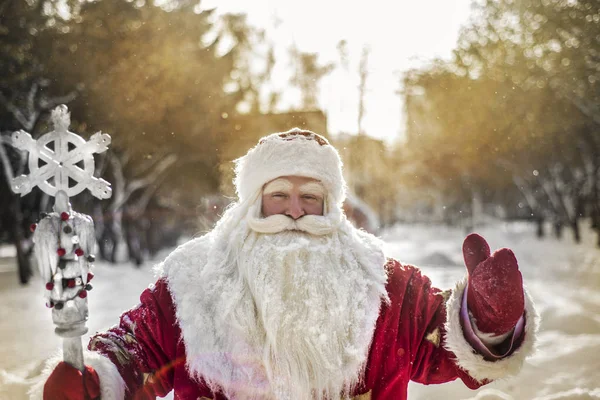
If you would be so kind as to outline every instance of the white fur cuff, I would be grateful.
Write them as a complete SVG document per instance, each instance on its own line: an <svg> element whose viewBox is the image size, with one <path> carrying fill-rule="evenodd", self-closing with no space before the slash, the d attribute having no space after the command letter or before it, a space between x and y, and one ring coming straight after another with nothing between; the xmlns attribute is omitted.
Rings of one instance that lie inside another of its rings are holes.
<svg viewBox="0 0 600 400"><path fill-rule="evenodd" d="M101 400L123 400L125 396L125 392L126 386L116 366L106 357L98 353L84 350L84 361L85 365L90 366L98 373L100 384ZM62 360L62 353L52 357L46 361L44 369L31 388L29 394L31 400L42 400L44 387L47 380L56 367Z"/></svg>
<svg viewBox="0 0 600 400"><path fill-rule="evenodd" d="M467 282L467 278L457 283L446 305L447 311L446 334L444 347L456 355L455 361L458 366L469 373L471 377L480 382L484 380L494 380L517 374L520 370L526 358L533 353L539 322L539 317L528 293L525 289L525 318L524 339L520 346L509 356L496 361L486 361L483 355L477 353L467 341L464 335L460 321L460 312L463 293Z"/></svg>

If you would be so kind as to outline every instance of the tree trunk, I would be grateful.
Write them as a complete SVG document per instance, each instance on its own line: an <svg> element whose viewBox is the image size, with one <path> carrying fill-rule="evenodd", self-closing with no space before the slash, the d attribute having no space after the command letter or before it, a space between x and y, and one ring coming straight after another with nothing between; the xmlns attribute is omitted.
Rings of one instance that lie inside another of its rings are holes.
<svg viewBox="0 0 600 400"><path fill-rule="evenodd" d="M20 283L24 285L28 283L32 275L32 268L29 256L29 253L25 245L26 238L23 226L23 215L19 196L13 195L12 204L13 222L11 227L13 242L17 251L17 258L18 274Z"/></svg>
<svg viewBox="0 0 600 400"><path fill-rule="evenodd" d="M580 229L579 220L581 218L585 215L585 210L586 196L581 194L577 196L575 203L574 217L571 222L571 227L573 231L574 237L576 243L581 243L581 233Z"/></svg>
<svg viewBox="0 0 600 400"><path fill-rule="evenodd" d="M536 234L539 239L540 239L544 238L545 234L544 229L544 221L545 223L543 216L540 216L536 217L536 219L537 229Z"/></svg>
<svg viewBox="0 0 600 400"><path fill-rule="evenodd" d="M581 236L579 222L579 220L576 216L571 222L571 227L573 231L575 243L581 243Z"/></svg>
<svg viewBox="0 0 600 400"><path fill-rule="evenodd" d="M557 239L561 239L562 238L562 234L563 226L562 221L561 221L557 219L554 223L554 234Z"/></svg>
<svg viewBox="0 0 600 400"><path fill-rule="evenodd" d="M591 211L592 229L596 232L597 238L597 247L600 247L600 189L598 183L599 177L598 171L600 168L594 165L594 174L592 182L591 205L592 210Z"/></svg>
<svg viewBox="0 0 600 400"><path fill-rule="evenodd" d="M600 247L600 171L600 146L596 132L597 127L592 127L576 131L586 143L582 146L582 150L589 154L590 166L590 175L591 191L590 195L591 217L592 229L597 233L597 246Z"/></svg>
<svg viewBox="0 0 600 400"><path fill-rule="evenodd" d="M474 230L479 227L483 220L483 201L481 191L477 189L472 189L471 206L471 226L472 224L471 230Z"/></svg>
<svg viewBox="0 0 600 400"><path fill-rule="evenodd" d="M140 219L143 218L143 215L138 215L137 218L126 208L123 213L122 227L123 233L127 247L129 260L134 262L137 268L143 264L143 251L140 238L141 232L138 225Z"/></svg>
<svg viewBox="0 0 600 400"><path fill-rule="evenodd" d="M130 232L128 231L126 235L126 242L128 250L128 254L130 261L133 261L136 267L140 267L143 263L143 257L142 250L139 238L137 232Z"/></svg>
<svg viewBox="0 0 600 400"><path fill-rule="evenodd" d="M99 241L99 254L102 259L111 263L116 263L116 257L118 245L118 235L114 232L113 227L108 224L103 229L102 235Z"/></svg>
<svg viewBox="0 0 600 400"><path fill-rule="evenodd" d="M15 243L17 251L18 272L19 278L20 283L24 285L28 283L33 274L31 263L29 255L29 251L25 248L24 241L19 241Z"/></svg>

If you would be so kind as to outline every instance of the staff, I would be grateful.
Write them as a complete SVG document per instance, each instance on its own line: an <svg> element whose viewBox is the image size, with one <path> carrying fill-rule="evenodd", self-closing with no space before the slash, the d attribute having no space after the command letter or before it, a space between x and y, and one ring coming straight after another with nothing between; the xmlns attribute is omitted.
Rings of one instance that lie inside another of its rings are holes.
<svg viewBox="0 0 600 400"><path fill-rule="evenodd" d="M110 185L107 181L93 176L95 166L93 154L106 151L111 140L110 136L99 132L93 135L87 142L75 133L68 131L70 116L66 105L60 105L50 114L55 129L34 140L29 133L21 130L14 133L12 139L15 147L29 152L29 174L16 177L12 183L12 190L24 196L37 186L48 195L55 197L53 212L43 215L42 219L31 227L34 232L35 253L39 270L45 286L46 306L51 308L53 321L56 326L55 333L63 339L63 360L83 372L84 366L81 338L87 331L86 323L88 315L87 292L93 288L89 281L94 277L91 269L95 260L93 253L95 244L94 226L90 216L72 211L69 199L87 189L98 199L108 199L112 193Z"/></svg>

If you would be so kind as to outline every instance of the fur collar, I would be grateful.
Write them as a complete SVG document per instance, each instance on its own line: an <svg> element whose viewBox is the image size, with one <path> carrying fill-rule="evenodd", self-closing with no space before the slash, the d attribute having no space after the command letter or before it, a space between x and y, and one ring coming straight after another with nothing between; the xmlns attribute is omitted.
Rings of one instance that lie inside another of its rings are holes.
<svg viewBox="0 0 600 400"><path fill-rule="evenodd" d="M207 261L216 249L214 234L210 233L204 236L194 239L179 247L160 265L157 272L167 281L176 309L176 316L180 326L187 356L186 365L191 375L209 385L213 391L250 380L260 390L270 391L264 373L255 361L254 353L242 342L234 354L226 354L220 338L223 334L216 327L219 315L228 295L221 289L228 278L223 274L219 275L207 267ZM362 243L361 249L348 249L354 251L360 263L369 267L370 279L373 283L368 302L365 319L365 331L362 336L368 340L369 347L379 313L382 299L387 301L385 287L387 276L384 268L385 260L378 238L349 226L345 234L353 236L352 240ZM234 376L229 372L232 362L236 365ZM249 397L262 397L251 394Z"/></svg>

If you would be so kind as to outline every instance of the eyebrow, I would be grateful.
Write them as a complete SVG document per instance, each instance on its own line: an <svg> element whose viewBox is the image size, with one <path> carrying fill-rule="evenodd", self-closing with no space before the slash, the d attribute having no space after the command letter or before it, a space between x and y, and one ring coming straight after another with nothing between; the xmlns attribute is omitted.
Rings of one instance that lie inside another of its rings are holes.
<svg viewBox="0 0 600 400"><path fill-rule="evenodd" d="M269 194L280 191L287 191L291 190L293 186L291 182L286 179L280 178L270 182L266 185L265 186L263 190L263 194Z"/></svg>
<svg viewBox="0 0 600 400"><path fill-rule="evenodd" d="M308 182L306 183L301 185L299 190L303 193L317 194L323 196L325 193L325 189L321 183L317 182Z"/></svg>

